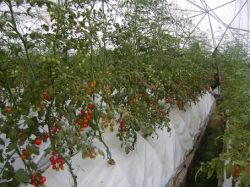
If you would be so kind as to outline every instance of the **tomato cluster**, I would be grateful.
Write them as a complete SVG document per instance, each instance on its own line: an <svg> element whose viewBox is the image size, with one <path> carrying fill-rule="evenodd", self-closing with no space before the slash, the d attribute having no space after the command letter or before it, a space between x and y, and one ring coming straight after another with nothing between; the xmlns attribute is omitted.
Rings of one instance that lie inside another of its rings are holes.
<svg viewBox="0 0 250 187"><path fill-rule="evenodd" d="M80 126L81 130L81 131L87 128L90 120L92 118L93 112L94 106L95 108L94 104L90 103L87 106L88 110L87 108L87 112L86 112L82 109L80 110L79 117L76 121L76 123Z"/></svg>
<svg viewBox="0 0 250 187"><path fill-rule="evenodd" d="M53 150L50 157L50 160L52 167L53 170L59 169L63 170L64 168L63 169L64 162L63 158L60 156L56 150Z"/></svg>
<svg viewBox="0 0 250 187"><path fill-rule="evenodd" d="M31 177L31 184L34 186L44 186L44 185L46 181L46 177L41 175L42 174L33 173Z"/></svg>
<svg viewBox="0 0 250 187"><path fill-rule="evenodd" d="M60 130L61 129L57 127L53 127L52 129L52 133L53 135L57 134Z"/></svg>
<svg viewBox="0 0 250 187"><path fill-rule="evenodd" d="M127 130L126 123L124 121L120 121L119 127L119 131L122 132L126 132Z"/></svg>

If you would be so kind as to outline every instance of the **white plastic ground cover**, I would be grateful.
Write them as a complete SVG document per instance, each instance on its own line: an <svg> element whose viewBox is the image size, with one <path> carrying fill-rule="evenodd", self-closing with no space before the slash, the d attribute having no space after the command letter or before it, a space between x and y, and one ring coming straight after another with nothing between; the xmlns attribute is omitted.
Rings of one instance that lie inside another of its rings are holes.
<svg viewBox="0 0 250 187"><path fill-rule="evenodd" d="M167 129L159 130L154 134L146 139L144 139L141 135L137 134L138 138L135 148L136 149L127 155L122 147L121 149L120 143L117 139L115 133L104 133L104 139L110 149L112 156L116 163L115 165L110 165L101 157L92 160L90 159L82 159L80 153L75 155L71 160L77 176L77 182L79 187L101 187L161 187L170 186L173 178L183 162L187 153L193 148L194 142L194 136L198 134L204 124L207 117L214 102L214 98L211 94L207 93L200 100L197 104L193 103L186 107L186 112L175 109L171 110L170 115L170 120L171 131L167 133ZM63 187L70 187L74 183L65 164L65 169L58 172L49 168L42 174L47 178L46 187L52 187L58 186ZM95 141L95 145L104 150L103 144Z"/></svg>

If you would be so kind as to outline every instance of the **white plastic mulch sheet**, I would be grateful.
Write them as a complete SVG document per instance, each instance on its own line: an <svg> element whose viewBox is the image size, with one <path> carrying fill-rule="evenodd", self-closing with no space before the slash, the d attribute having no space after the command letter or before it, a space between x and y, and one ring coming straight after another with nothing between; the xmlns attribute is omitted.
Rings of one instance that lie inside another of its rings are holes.
<svg viewBox="0 0 250 187"><path fill-rule="evenodd" d="M194 136L198 134L201 128L205 123L207 117L214 102L214 99L212 95L208 93L203 96L197 104L192 104L186 107L186 112L175 109L171 110L170 115L171 122L170 120L171 131L167 133L167 129L157 130L157 133L145 139L138 134L138 140L135 147L135 150L127 154L121 146L114 132L104 134L104 139L110 149L112 156L116 163L115 165L110 165L101 157L92 160L90 159L82 159L80 153L76 155L72 158L72 163L77 175L77 182L79 187L101 187L162 187L170 184L177 171L182 164L187 153L193 148L194 142ZM57 172L51 169L51 167L45 171L43 175L47 178L46 187L52 187L58 186L63 187L72 187L73 181L66 165L65 166L65 170ZM104 148L101 143L96 142L97 146L104 150Z"/></svg>

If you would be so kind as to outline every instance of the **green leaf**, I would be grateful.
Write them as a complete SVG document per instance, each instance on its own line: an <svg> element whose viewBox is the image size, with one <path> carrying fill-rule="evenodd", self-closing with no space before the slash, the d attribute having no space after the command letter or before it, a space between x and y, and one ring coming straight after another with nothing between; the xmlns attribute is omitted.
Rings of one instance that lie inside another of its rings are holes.
<svg viewBox="0 0 250 187"><path fill-rule="evenodd" d="M9 184L7 183L0 183L0 187L9 187Z"/></svg>
<svg viewBox="0 0 250 187"><path fill-rule="evenodd" d="M33 162L31 162L30 165L31 169L36 170L37 170L37 164L36 164Z"/></svg>
<svg viewBox="0 0 250 187"><path fill-rule="evenodd" d="M250 175L248 173L244 172L243 172L241 173L240 174L240 186L243 187L247 187L250 181Z"/></svg>
<svg viewBox="0 0 250 187"><path fill-rule="evenodd" d="M214 172L214 170L209 169L207 172L207 179L211 178Z"/></svg>
<svg viewBox="0 0 250 187"><path fill-rule="evenodd" d="M226 172L226 178L229 178L231 176L232 166L231 164L227 164L225 168Z"/></svg>
<svg viewBox="0 0 250 187"><path fill-rule="evenodd" d="M3 153L3 149L1 149L0 152L0 163L3 163L5 159L4 160Z"/></svg>
<svg viewBox="0 0 250 187"><path fill-rule="evenodd" d="M9 152L13 150L17 147L17 142L15 141L13 142L11 142L7 147L7 152Z"/></svg>
<svg viewBox="0 0 250 187"><path fill-rule="evenodd" d="M39 155L39 148L37 146L33 145L30 147L32 153L36 155Z"/></svg>
<svg viewBox="0 0 250 187"><path fill-rule="evenodd" d="M22 182L28 182L30 178L28 173L23 169L18 169L20 170L17 170L14 177L17 181Z"/></svg>

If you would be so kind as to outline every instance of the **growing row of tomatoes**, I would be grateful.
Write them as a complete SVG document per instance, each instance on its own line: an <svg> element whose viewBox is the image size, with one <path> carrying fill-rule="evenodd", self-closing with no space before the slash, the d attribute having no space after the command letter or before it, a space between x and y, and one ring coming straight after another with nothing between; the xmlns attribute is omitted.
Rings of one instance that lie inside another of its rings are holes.
<svg viewBox="0 0 250 187"><path fill-rule="evenodd" d="M86 109L81 108L75 122L77 126L82 131L88 127L93 116L93 112L96 106L91 102L89 102L86 107ZM60 126L53 125L51 129L51 134L47 132L44 132L34 138L31 143L39 147L43 142L46 142L62 130ZM59 170L64 168L65 161L60 153L55 150L51 151L50 161L52 169ZM43 186L46 181L45 177L38 173L33 173L30 180L32 185L37 186ZM165 103L170 105L175 106L180 109L184 109L185 102L183 100L169 97L165 99ZM46 103L42 103L42 108L39 110L47 110L44 106L47 102L51 103L53 101L53 97L49 94L48 90L43 90L41 96L42 100ZM121 134L125 135L129 128L128 123L127 125L126 120L120 119L118 124L119 124L118 130ZM31 149L27 149L23 148L21 154L21 158L24 162L31 159L31 155L33 154ZM88 91L88 95L90 91L92 94L94 90L97 85L97 81L90 81L87 86L82 87L80 88ZM143 95L141 95L139 101L131 97L128 98L128 102L131 106L135 107L139 107L140 100L143 99ZM7 115L11 114L14 109L10 106L5 106L4 111ZM161 109L157 109L160 118L164 118L167 114L167 112ZM87 155L89 158L93 158L97 155L93 151L89 151ZM185 93L185 97L191 97L191 95L186 89ZM152 102L150 106L155 107L156 103ZM196 98L192 98L193 101L196 101ZM110 90L108 94L111 94Z"/></svg>

